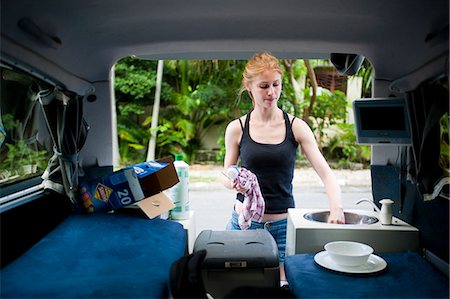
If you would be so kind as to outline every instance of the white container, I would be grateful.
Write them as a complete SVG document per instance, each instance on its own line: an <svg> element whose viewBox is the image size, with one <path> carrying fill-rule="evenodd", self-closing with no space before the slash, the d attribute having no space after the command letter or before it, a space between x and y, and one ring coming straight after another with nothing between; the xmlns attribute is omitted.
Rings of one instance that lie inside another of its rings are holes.
<svg viewBox="0 0 450 299"><path fill-rule="evenodd" d="M389 199L383 199L378 202L380 202L382 206L380 211L379 214L380 220L382 225L391 225L392 223L392 214L393 216L392 209L392 205L394 202L393 200Z"/></svg>
<svg viewBox="0 0 450 299"><path fill-rule="evenodd" d="M238 165L232 165L226 169L226 176L232 181L233 181L237 178L239 174L239 170L237 166Z"/></svg>
<svg viewBox="0 0 450 299"><path fill-rule="evenodd" d="M336 241L325 244L324 248L333 261L337 264L343 266L359 266L367 263L369 257L373 252L373 248L369 245L357 242L345 241Z"/></svg>
<svg viewBox="0 0 450 299"><path fill-rule="evenodd" d="M175 220L182 220L189 219L189 165L182 160L182 155L178 153L175 157L174 166L178 175L179 181L175 186L171 188L171 198L175 206L170 212L171 218Z"/></svg>

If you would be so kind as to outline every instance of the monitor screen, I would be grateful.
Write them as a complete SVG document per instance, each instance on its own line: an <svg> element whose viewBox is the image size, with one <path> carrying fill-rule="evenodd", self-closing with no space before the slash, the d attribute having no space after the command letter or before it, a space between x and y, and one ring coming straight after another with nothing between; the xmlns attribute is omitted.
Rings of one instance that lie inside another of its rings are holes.
<svg viewBox="0 0 450 299"><path fill-rule="evenodd" d="M404 98L374 98L372 99L361 99L353 101L353 107L355 123L357 142L361 144L411 144L410 126L406 102Z"/></svg>

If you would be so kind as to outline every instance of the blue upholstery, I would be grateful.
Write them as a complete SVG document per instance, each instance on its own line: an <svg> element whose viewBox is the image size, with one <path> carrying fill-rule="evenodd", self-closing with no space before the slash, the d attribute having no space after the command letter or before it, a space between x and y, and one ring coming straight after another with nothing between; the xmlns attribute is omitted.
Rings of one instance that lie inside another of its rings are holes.
<svg viewBox="0 0 450 299"><path fill-rule="evenodd" d="M184 255L186 238L182 225L176 222L158 219L151 220L136 215L114 213L108 214L72 215L22 256L1 270L1 298L18 297L33 298L59 298L63 297L80 298L158 298L169 297L169 288L170 268L172 263Z"/></svg>
<svg viewBox="0 0 450 299"><path fill-rule="evenodd" d="M335 272L323 268L314 262L314 254L299 254L286 257L285 268L290 288L297 298L449 298L449 280L429 264L426 260L416 253L410 252L402 252L400 253L384 253L378 255L384 258L388 265L385 271L374 275L348 275Z"/></svg>

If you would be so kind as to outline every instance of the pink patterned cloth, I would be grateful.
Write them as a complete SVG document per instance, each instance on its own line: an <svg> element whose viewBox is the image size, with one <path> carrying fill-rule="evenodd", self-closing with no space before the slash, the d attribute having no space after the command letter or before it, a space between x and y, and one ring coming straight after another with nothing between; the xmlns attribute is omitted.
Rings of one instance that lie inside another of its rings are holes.
<svg viewBox="0 0 450 299"><path fill-rule="evenodd" d="M239 220L238 222L241 229L245 230L249 228L252 220L259 222L261 221L264 215L265 206L265 202L261 192L257 178L251 171L241 167L238 177L236 178L237 182L237 187L247 190L244 194L243 208L239 216Z"/></svg>

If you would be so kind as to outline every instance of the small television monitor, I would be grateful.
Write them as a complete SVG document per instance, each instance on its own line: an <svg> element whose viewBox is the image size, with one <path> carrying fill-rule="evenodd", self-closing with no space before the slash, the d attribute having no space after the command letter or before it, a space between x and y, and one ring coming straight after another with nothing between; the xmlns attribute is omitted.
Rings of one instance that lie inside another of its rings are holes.
<svg viewBox="0 0 450 299"><path fill-rule="evenodd" d="M358 99L353 102L354 119L356 130L357 143L362 144L411 144L411 133L409 117L406 102L404 98L372 98L368 99Z"/></svg>

